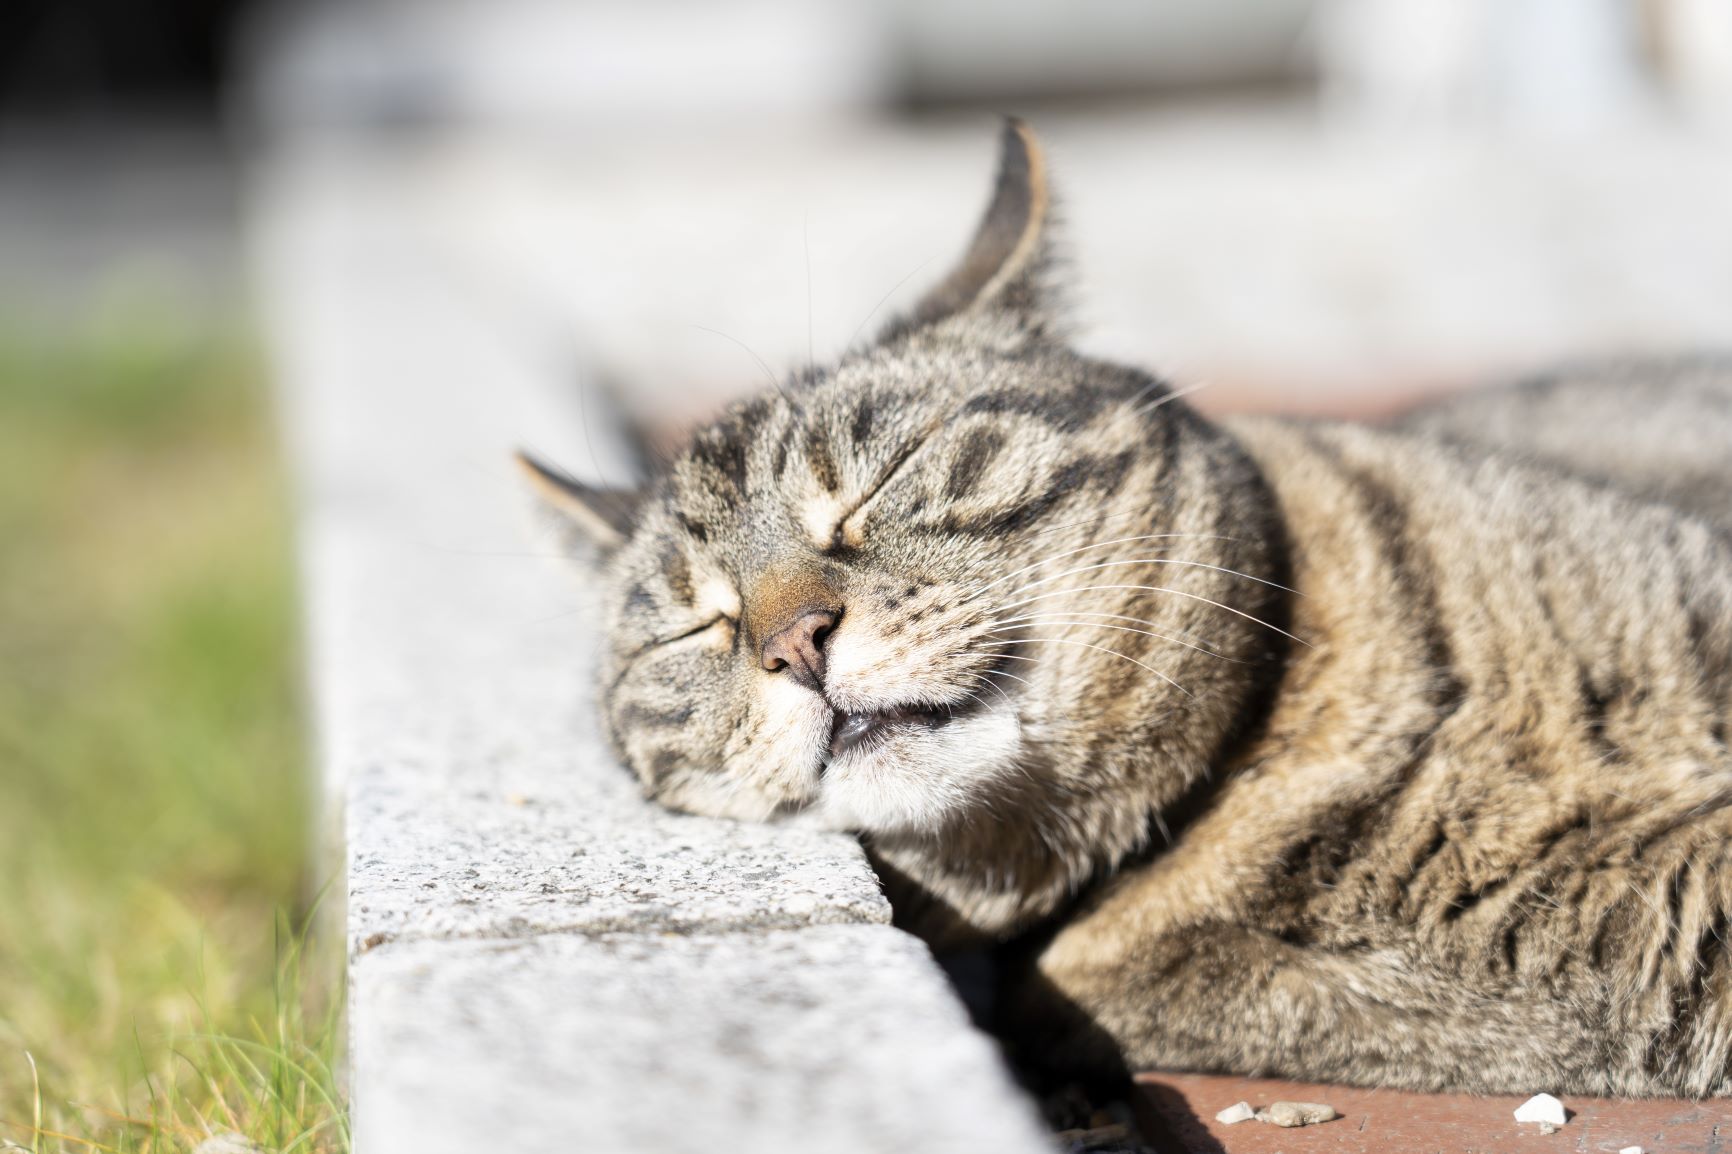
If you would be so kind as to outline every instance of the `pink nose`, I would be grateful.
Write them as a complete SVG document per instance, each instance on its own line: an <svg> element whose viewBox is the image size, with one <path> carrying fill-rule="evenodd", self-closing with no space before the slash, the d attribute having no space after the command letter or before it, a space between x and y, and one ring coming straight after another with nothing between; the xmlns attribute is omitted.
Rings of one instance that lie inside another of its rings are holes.
<svg viewBox="0 0 1732 1154"><path fill-rule="evenodd" d="M825 609L814 609L800 613L793 622L771 634L762 645L761 658L763 668L773 672L785 669L796 682L815 691L821 690L825 672L824 644L837 623L838 613Z"/></svg>

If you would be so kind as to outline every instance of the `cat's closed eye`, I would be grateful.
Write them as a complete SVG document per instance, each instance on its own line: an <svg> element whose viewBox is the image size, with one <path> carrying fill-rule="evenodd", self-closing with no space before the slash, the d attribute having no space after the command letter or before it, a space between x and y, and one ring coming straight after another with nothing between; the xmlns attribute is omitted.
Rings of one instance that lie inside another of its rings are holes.
<svg viewBox="0 0 1732 1154"><path fill-rule="evenodd" d="M652 643L652 647L666 646L690 640L702 638L723 641L731 641L733 636L737 631L737 622L724 614L718 614L702 623Z"/></svg>

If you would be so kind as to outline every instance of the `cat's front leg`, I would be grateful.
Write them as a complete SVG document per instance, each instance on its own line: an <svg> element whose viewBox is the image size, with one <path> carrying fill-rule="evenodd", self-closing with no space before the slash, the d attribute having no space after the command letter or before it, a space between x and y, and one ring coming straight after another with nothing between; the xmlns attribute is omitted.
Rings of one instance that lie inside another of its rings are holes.
<svg viewBox="0 0 1732 1154"><path fill-rule="evenodd" d="M1518 1092L1527 1087L1575 1085L1596 1057L1582 1022L1560 1005L1510 992L1476 991L1416 964L1405 952L1391 948L1324 951L1261 930L1222 924L1175 927L1154 937L1139 937L1133 924L1103 927L1086 918L1057 934L1007 992L1006 1022L1030 1064L1070 1076L1109 1077L1118 1072L1156 1069L1208 1071L1407 1088Z"/></svg>

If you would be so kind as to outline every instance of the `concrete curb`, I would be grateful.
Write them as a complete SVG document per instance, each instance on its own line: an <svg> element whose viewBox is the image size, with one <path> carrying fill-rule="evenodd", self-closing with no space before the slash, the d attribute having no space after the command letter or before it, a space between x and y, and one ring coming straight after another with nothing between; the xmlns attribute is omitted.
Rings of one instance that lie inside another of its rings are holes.
<svg viewBox="0 0 1732 1154"><path fill-rule="evenodd" d="M846 837L682 817L648 806L604 747L588 700L598 626L576 583L520 533L508 449L523 441L579 469L618 470L619 446L577 423L576 366L544 356L449 263L445 223L421 195L430 183L416 158L309 148L285 151L260 169L252 216L267 329L298 478L309 655L325 789L346 808L355 1134L360 1154L521 1149L894 1151L1043 1150L1049 1144L990 1041L974 1030L924 946L887 926L888 908L857 844Z"/></svg>

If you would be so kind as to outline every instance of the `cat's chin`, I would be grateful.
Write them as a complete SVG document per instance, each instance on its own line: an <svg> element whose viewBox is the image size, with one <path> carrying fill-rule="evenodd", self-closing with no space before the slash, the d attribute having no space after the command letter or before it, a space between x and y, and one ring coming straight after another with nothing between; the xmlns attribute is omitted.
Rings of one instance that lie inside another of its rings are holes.
<svg viewBox="0 0 1732 1154"><path fill-rule="evenodd" d="M837 830L873 833L936 832L975 805L996 783L1017 772L1022 730L1014 709L1001 705L947 716L941 722L923 717L897 718L876 727L869 740L847 743L833 752L824 771L813 803L804 810L802 822Z"/></svg>

